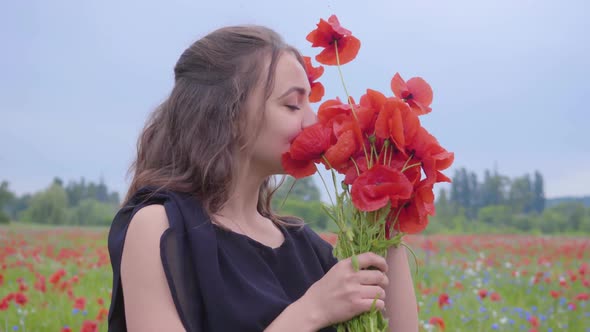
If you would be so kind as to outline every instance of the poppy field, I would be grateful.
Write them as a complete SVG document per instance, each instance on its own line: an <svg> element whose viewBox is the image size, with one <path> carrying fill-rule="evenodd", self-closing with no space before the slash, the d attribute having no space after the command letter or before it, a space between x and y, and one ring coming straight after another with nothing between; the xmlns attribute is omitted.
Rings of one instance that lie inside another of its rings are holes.
<svg viewBox="0 0 590 332"><path fill-rule="evenodd" d="M422 331L590 331L590 240L582 238L509 235L416 236L405 239L416 253L417 265L412 263ZM0 228L0 331L106 331L106 321L110 299L111 271L106 243L107 229L5 226ZM335 238L330 234L322 234L325 239L334 244Z"/></svg>

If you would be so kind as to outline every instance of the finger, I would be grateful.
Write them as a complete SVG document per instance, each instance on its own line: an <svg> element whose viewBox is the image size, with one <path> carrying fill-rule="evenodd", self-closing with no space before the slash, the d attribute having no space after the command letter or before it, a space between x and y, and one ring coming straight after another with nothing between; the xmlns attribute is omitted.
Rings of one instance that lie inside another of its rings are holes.
<svg viewBox="0 0 590 332"><path fill-rule="evenodd" d="M368 252L358 255L359 268L364 269L372 266L382 271L383 272L387 272L388 267L385 259L381 256L371 252Z"/></svg>
<svg viewBox="0 0 590 332"><path fill-rule="evenodd" d="M375 307L378 310L384 310L385 308L385 303L382 299L378 299L375 301L372 299L364 299L359 302L360 310L363 312L367 312L371 310L373 305L373 302L375 302Z"/></svg>
<svg viewBox="0 0 590 332"><path fill-rule="evenodd" d="M361 270L358 272L358 279L361 285L378 285L383 287L388 285L388 279L386 275L382 272L378 270Z"/></svg>
<svg viewBox="0 0 590 332"><path fill-rule="evenodd" d="M362 287L360 291L360 295L362 299L373 299L377 298L382 300L386 298L386 293L384 289L382 287L378 286L365 286L367 285L363 286Z"/></svg>

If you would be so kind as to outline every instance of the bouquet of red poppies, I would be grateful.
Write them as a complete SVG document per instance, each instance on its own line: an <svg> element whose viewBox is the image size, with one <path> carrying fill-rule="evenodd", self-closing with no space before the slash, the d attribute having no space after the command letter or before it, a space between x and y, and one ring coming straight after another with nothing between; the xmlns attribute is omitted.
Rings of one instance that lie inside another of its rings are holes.
<svg viewBox="0 0 590 332"><path fill-rule="evenodd" d="M421 232L428 226L428 215L434 215L435 211L433 187L435 183L452 181L440 171L448 168L454 160L454 154L441 147L437 140L421 125L420 116L430 113L433 93L428 83L418 76L405 81L398 72L392 77L391 86L393 96L369 89L360 98L358 103L348 94L342 75L341 66L351 61L357 56L361 43L351 32L341 26L336 16L332 15L327 21L321 19L317 26L307 37L314 47L324 48L314 59L321 64L337 66L346 95L345 103L337 98L324 101L318 108L318 123L304 129L291 143L290 150L281 157L284 169L297 179L315 174L319 163L331 170L335 196L326 211L339 228L338 239L334 251L335 256L340 259L351 257L356 269L358 269L354 255L369 251L385 256L389 247L403 245L403 235ZM338 331L387 331L387 322L379 310L372 310L338 326ZM304 57L307 72L311 87L310 102L320 102L324 94L324 86L316 81L324 72L323 66L313 67L310 57ZM344 176L344 180L337 184L336 172Z"/></svg>

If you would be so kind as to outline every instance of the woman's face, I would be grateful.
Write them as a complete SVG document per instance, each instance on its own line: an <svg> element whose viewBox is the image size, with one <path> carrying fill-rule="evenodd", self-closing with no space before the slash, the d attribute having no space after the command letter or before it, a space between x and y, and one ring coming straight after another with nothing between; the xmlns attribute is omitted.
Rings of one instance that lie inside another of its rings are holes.
<svg viewBox="0 0 590 332"><path fill-rule="evenodd" d="M308 98L310 91L310 86L307 75L303 67L297 60L295 56L289 52L285 52L278 58L274 81L274 87L270 96L264 104L264 115L259 134L254 142L251 159L253 169L265 173L265 176L284 173L281 163L281 155L289 149L291 142L301 130L315 123L318 119L311 107ZM264 100L263 82L253 94L254 100Z"/></svg>

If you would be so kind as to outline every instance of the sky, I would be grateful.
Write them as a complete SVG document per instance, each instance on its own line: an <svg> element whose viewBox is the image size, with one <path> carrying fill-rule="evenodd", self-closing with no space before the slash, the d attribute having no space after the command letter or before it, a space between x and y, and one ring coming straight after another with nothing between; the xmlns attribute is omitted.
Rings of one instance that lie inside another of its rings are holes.
<svg viewBox="0 0 590 332"><path fill-rule="evenodd" d="M19 194L41 190L57 175L66 182L83 178L92 182L101 179L112 189L125 193L129 180L126 172L134 156L136 140L150 112L167 97L173 85L173 67L181 53L193 42L219 27L240 24L261 24L274 29L304 54L314 56L320 50L311 48L305 37L322 18L326 19L332 14L363 43L355 61L342 67L344 79L352 96L357 98L370 88L390 95L389 82L397 71L405 80L415 76L423 77L434 89L433 112L421 117L422 125L435 136L443 147L455 153L455 163L444 173L450 176L460 167L476 172L481 180L485 169L495 169L512 178L539 170L544 176L546 197L590 195L590 141L588 137L590 118L585 100L590 94L590 3L584 0L499 0L335 1L313 0L287 1L113 1L33 1L4 2L0 14L0 37L2 41L0 56L0 181L7 180L12 190ZM345 97L335 66L328 67L320 80L326 87L326 98Z"/></svg>

